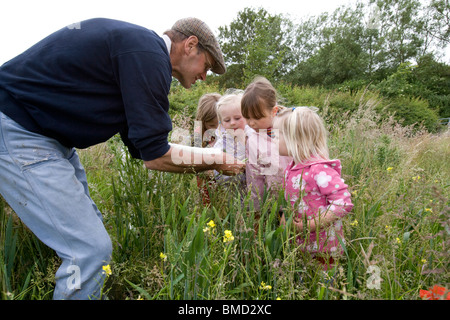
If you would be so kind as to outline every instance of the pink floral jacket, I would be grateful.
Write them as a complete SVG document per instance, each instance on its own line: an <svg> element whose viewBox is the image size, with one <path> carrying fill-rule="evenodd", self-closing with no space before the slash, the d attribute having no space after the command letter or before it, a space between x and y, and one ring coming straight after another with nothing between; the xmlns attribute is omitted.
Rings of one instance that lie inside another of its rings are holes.
<svg viewBox="0 0 450 320"><path fill-rule="evenodd" d="M287 167L285 173L285 198L289 201L298 214L298 217L302 219L312 219L318 217L319 213L332 212L340 219L350 212L353 206L347 186L341 176L341 164L339 160L320 160L297 165L292 161ZM344 243L342 224L342 220L338 219L333 223L325 228L320 230L318 235L314 232L310 232L306 238L302 235L297 238L299 245L305 245L305 250L314 254L320 252L332 254L342 254L343 250L337 237L338 235Z"/></svg>

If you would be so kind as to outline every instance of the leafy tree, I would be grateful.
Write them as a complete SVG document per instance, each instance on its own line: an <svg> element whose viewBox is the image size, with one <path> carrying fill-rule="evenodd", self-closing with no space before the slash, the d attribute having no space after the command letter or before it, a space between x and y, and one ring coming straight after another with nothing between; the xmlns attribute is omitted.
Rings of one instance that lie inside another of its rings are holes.
<svg viewBox="0 0 450 320"><path fill-rule="evenodd" d="M220 27L218 36L228 69L227 73L219 79L220 86L234 87L239 86L251 80L257 75L262 75L273 81L279 81L287 71L292 62L291 37L292 22L281 15L270 15L265 9L261 8L257 9L246 8L238 13L238 17L228 26Z"/></svg>
<svg viewBox="0 0 450 320"><path fill-rule="evenodd" d="M380 68L386 68L394 70L401 64L417 56L424 44L423 36L423 21L420 15L421 4L419 0L371 0L370 2L376 4L379 9L379 30L382 41L382 48L378 55L378 60L380 64Z"/></svg>
<svg viewBox="0 0 450 320"><path fill-rule="evenodd" d="M366 71L368 58L365 48L366 44L365 36L364 15L363 6L359 3L355 9L348 7L340 7L332 14L325 13L316 18L311 18L304 23L301 23L297 30L296 41L296 47L299 59L298 64L292 71L289 78L292 82L300 84L319 85L323 85L327 86L359 78L363 76Z"/></svg>
<svg viewBox="0 0 450 320"><path fill-rule="evenodd" d="M392 98L403 97L421 98L427 101L430 108L435 110L441 117L450 117L450 66L444 64L436 61L430 53L418 59L418 63L414 64L407 62L400 65L395 72L375 86L379 90L382 95Z"/></svg>
<svg viewBox="0 0 450 320"><path fill-rule="evenodd" d="M237 17L230 25L219 28L219 41L223 49L228 71L224 76L208 78L209 83L217 83L222 87L239 87L253 79L255 75L263 75L276 84L306 85L321 86L354 93L370 84L382 94L398 102L394 107L403 106L406 122L416 121L427 113L409 111L408 104L415 110L430 108L439 113L440 117L448 117L450 113L450 66L436 60L439 56L438 50L446 47L449 42L450 26L450 9L448 0L362 0L353 6L341 6L333 12L325 12L317 16L305 18L297 26L282 15L272 15L262 8L256 9L247 8L238 13Z"/></svg>
<svg viewBox="0 0 450 320"><path fill-rule="evenodd" d="M448 0L431 0L427 7L425 11L424 20L424 26L425 36L430 37L437 42L438 47L443 48L449 45L450 41L450 5Z"/></svg>

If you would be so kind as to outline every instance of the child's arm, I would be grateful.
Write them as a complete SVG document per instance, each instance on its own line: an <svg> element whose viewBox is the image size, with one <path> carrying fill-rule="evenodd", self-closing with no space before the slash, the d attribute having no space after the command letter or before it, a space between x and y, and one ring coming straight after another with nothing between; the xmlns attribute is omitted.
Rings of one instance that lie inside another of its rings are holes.
<svg viewBox="0 0 450 320"><path fill-rule="evenodd" d="M325 228L327 226L335 222L339 217L331 211L329 211L322 214L314 219L308 220L306 222L306 226L307 230L311 232L315 232L319 229ZM293 225L294 225L296 230L300 232L304 230L304 224L305 220L299 217L294 217L293 221ZM284 212L281 216L280 221L281 224L285 226L286 222Z"/></svg>
<svg viewBox="0 0 450 320"><path fill-rule="evenodd" d="M306 221L306 229L310 232L317 232L317 231L326 227L338 220L339 218L336 214L331 211L324 212L326 213L321 214L317 217ZM295 226L297 231L303 231L304 229L304 224L305 220L302 220L304 219L298 217L294 217L293 222L294 226Z"/></svg>

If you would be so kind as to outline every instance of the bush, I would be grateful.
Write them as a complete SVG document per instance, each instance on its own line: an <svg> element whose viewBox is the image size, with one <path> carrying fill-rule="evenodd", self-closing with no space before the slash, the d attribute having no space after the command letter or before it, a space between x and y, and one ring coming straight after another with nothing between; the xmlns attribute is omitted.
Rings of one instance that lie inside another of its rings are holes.
<svg viewBox="0 0 450 320"><path fill-rule="evenodd" d="M293 106L315 106L320 108L324 106L324 101L328 91L320 87L303 86L303 87L296 86L292 86L288 84L280 84L276 86L276 88L279 94L279 102L280 104L288 107Z"/></svg>
<svg viewBox="0 0 450 320"><path fill-rule="evenodd" d="M172 117L176 114L180 114L194 118L199 100L202 95L208 93L216 92L221 93L220 89L215 85L209 85L205 83L198 83L194 85L188 90L187 90L176 82L172 86L169 96L170 109L169 112Z"/></svg>
<svg viewBox="0 0 450 320"><path fill-rule="evenodd" d="M389 119L393 113L394 118L406 126L412 125L423 126L431 132L436 131L438 123L438 115L437 111L431 109L427 101L420 98L414 98L406 95L402 96L383 97L378 91L366 88L358 90L331 91L320 87L305 87L291 86L282 84L276 87L279 93L282 98L280 102L286 106L297 106L302 105L311 106L315 106L321 109L326 109L335 114L335 120L339 121L339 117L347 114L351 114L357 111L360 105L369 101L376 106L376 110L382 119Z"/></svg>
<svg viewBox="0 0 450 320"><path fill-rule="evenodd" d="M437 111L439 115L439 117L444 118L449 118L450 116L450 95L432 95L428 97L428 101L431 108Z"/></svg>
<svg viewBox="0 0 450 320"><path fill-rule="evenodd" d="M413 125L423 125L428 131L432 132L436 131L438 123L438 116L436 112L432 110L428 107L428 102L420 98L402 97L396 97L398 98L390 99L383 111L389 114L394 114L395 119L399 120L402 124L406 126Z"/></svg>

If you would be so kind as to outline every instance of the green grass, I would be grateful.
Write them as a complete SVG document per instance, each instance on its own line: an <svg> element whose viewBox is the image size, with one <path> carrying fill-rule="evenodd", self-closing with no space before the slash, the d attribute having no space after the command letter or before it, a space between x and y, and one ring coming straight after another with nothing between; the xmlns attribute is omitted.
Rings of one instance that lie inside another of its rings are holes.
<svg viewBox="0 0 450 320"><path fill-rule="evenodd" d="M123 155L121 143L117 137L106 143L79 152L87 172L91 195L104 215L104 222L113 242L112 274L107 279L104 290L109 299L310 299L328 300L349 299L379 299L394 300L419 299L419 290L438 284L449 288L449 226L450 136L447 131L436 134L400 126L392 119L381 120L376 113L376 101L362 99L358 110L351 114L330 113L325 102L321 110L330 130L330 150L333 157L341 159L343 166L343 176L353 195L354 210L344 219L345 253L336 268L326 273L293 242L294 236L290 218L285 229L280 227L277 212L279 206L286 207L282 196L265 202L259 219L255 219L248 197L240 198L236 192L219 188L212 194L212 205L204 208L193 176L145 170L140 162ZM0 197L0 299L17 299L40 300L51 299L55 272L60 262L54 253L33 236ZM224 242L224 230L230 230L235 240ZM205 230L211 220L215 221L215 227ZM161 252L166 256L165 260L160 257Z"/></svg>

